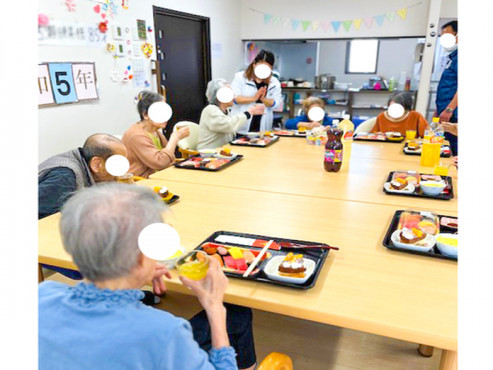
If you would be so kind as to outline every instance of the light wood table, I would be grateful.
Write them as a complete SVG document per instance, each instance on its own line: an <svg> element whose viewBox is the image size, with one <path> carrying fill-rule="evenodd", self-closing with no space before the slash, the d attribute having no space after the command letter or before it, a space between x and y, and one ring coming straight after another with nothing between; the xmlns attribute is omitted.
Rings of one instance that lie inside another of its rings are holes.
<svg viewBox="0 0 493 370"><path fill-rule="evenodd" d="M165 184L182 199L172 206L168 220L180 233L183 245L191 250L216 230L225 230L324 242L341 247L339 251L331 251L314 288L306 291L277 287L273 285L230 279L225 301L258 309L427 345L444 349L441 369L456 369L457 333L457 263L388 250L381 244L392 216L399 206L312 197L171 181ZM58 230L59 213L39 221L39 262L70 268L75 268L70 258L63 250ZM175 277L167 284L170 290L189 293L179 282ZM165 185L162 181L145 180L139 184L151 187Z"/></svg>
<svg viewBox="0 0 493 370"><path fill-rule="evenodd" d="M183 169L172 167L151 175L152 179L176 181L226 187L309 196L321 198L347 200L371 203L388 204L403 207L412 207L433 209L444 212L456 211L457 207L457 180L453 180L455 197L451 200L445 201L397 195L388 195L383 192L383 184L386 180L389 172L397 170L413 170L423 173L433 173L433 168L419 167L420 156L408 156L401 153L403 144L385 143L353 143L352 156L349 170L344 168L340 172L334 173L326 172L323 167L323 147L307 145L303 139L295 138L281 138L279 142L267 148L253 148L233 146L233 151L245 156L242 160L221 171L213 172ZM449 164L453 160L444 158L443 162ZM454 176L456 172L454 167L450 172Z"/></svg>

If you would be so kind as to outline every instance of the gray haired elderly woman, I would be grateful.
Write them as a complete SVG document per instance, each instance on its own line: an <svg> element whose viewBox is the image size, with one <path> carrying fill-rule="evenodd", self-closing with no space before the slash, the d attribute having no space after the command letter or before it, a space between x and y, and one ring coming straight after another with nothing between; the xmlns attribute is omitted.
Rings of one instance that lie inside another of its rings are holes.
<svg viewBox="0 0 493 370"><path fill-rule="evenodd" d="M214 149L223 146L233 139L237 130L253 115L259 115L263 114L265 107L262 103L249 107L247 111L233 116L228 115L228 109L234 105L233 93L230 101L224 101L224 99L218 99L218 93L221 88L231 89L227 81L223 79L216 79L210 81L207 86L206 95L209 105L202 110L199 127L200 127L197 149Z"/></svg>
<svg viewBox="0 0 493 370"><path fill-rule="evenodd" d="M162 217L165 205L151 190L143 186L113 183L93 186L77 192L62 208L60 230L65 250L70 254L85 280L74 287L52 281L43 282L39 287L39 369L124 369L128 368L151 369L252 369L256 362L253 339L251 309L222 303L228 281L217 261L210 257L207 277L199 282L180 277L183 284L195 294L205 310L188 321L143 304L140 300L144 294L139 288L152 280L156 291L165 291L163 276L172 277L165 267L142 254L138 246L139 233L148 225L163 222Z"/></svg>

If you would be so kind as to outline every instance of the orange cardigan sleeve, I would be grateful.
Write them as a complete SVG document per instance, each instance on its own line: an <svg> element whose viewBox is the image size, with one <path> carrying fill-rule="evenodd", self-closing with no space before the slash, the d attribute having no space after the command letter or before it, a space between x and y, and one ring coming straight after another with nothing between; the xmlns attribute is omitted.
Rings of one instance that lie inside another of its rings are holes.
<svg viewBox="0 0 493 370"><path fill-rule="evenodd" d="M370 132L373 133L381 132L382 130L380 126L380 119L379 119L383 113L381 113L377 116L376 121L376 122L374 126Z"/></svg>
<svg viewBox="0 0 493 370"><path fill-rule="evenodd" d="M427 121L424 117L425 116L421 115L418 111L419 116L418 119L418 136L422 138L424 137L425 130L429 128L429 125Z"/></svg>
<svg viewBox="0 0 493 370"><path fill-rule="evenodd" d="M133 137L127 142L128 149L133 151L138 160L148 167L154 170L161 170L170 166L175 162L175 157L173 152L165 148L166 142L165 138L163 143L163 135L159 135L163 144L163 150L158 150L148 135L144 133L135 133Z"/></svg>

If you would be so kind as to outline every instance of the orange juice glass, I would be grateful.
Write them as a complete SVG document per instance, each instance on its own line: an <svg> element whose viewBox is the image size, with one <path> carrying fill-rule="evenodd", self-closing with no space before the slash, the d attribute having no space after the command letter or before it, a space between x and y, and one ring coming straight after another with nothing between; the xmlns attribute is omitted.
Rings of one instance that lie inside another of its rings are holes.
<svg viewBox="0 0 493 370"><path fill-rule="evenodd" d="M416 138L416 134L417 134L415 130L406 130L406 140L412 140Z"/></svg>
<svg viewBox="0 0 493 370"><path fill-rule="evenodd" d="M133 174L129 173L126 174L122 176L118 176L117 178L117 182L123 183L134 184L135 182L133 176Z"/></svg>
<svg viewBox="0 0 493 370"><path fill-rule="evenodd" d="M433 167L439 163L440 159L441 147L441 143L430 143L424 142L422 146L422 151L421 155L420 164L423 167Z"/></svg>
<svg viewBox="0 0 493 370"><path fill-rule="evenodd" d="M435 165L434 169L434 173L435 175L444 176L448 176L449 168L449 166L448 165L444 165L441 163L439 163Z"/></svg>
<svg viewBox="0 0 493 370"><path fill-rule="evenodd" d="M209 266L209 261L206 253L202 251L193 251L188 253L181 258L177 261L176 265L179 275L186 277L193 280L199 280L204 279L207 273Z"/></svg>

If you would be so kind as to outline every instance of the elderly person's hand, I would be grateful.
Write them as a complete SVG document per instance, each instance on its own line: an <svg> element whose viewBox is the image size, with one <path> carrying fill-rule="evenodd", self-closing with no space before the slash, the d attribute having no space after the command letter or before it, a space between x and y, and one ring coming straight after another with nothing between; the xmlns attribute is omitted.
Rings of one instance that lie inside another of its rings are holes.
<svg viewBox="0 0 493 370"><path fill-rule="evenodd" d="M265 105L261 104L257 104L250 106L247 111L253 116L256 115L260 115L264 114L265 109Z"/></svg>
<svg viewBox="0 0 493 370"><path fill-rule="evenodd" d="M163 295L166 291L166 287L165 283L163 279L163 276L165 276L169 279L173 278L172 277L170 273L164 265L159 263L156 263L155 268L155 270L152 281L154 294L159 295Z"/></svg>
<svg viewBox="0 0 493 370"><path fill-rule="evenodd" d="M312 129L316 127L320 127L322 125L318 122L299 122L297 125L298 128L303 127L307 128L308 129Z"/></svg>
<svg viewBox="0 0 493 370"><path fill-rule="evenodd" d="M187 137L190 135L190 129L188 126L184 126L182 127L176 128L178 129L171 134L176 136L178 141Z"/></svg>
<svg viewBox="0 0 493 370"><path fill-rule="evenodd" d="M441 126L445 132L447 132L456 136L458 135L458 125L457 123L443 122L442 121Z"/></svg>
<svg viewBox="0 0 493 370"><path fill-rule="evenodd" d="M199 301L206 311L214 309L223 305L223 297L228 284L228 280L221 268L219 262L215 259L208 256L209 262L209 268L206 277L203 279L198 281L192 280L182 276L178 276L182 282L186 287L190 288L197 297Z"/></svg>

